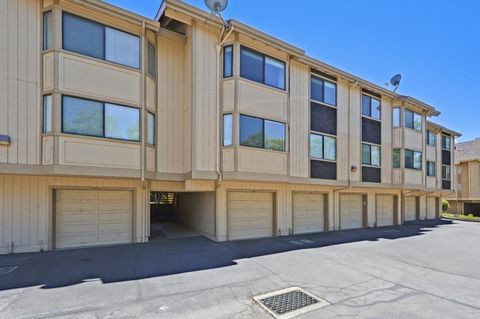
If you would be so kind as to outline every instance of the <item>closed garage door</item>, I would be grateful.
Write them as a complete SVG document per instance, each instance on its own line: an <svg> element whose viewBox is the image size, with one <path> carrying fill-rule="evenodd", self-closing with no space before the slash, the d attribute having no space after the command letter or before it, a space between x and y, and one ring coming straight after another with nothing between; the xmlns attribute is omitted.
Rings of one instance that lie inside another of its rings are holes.
<svg viewBox="0 0 480 319"><path fill-rule="evenodd" d="M404 199L405 203L404 208L405 221L415 221L417 218L417 212L416 214L417 208L416 201L416 197L405 197Z"/></svg>
<svg viewBox="0 0 480 319"><path fill-rule="evenodd" d="M56 248L69 248L128 243L132 242L133 198L132 192L128 191L69 190L58 190L56 193L56 206L55 221L56 229L55 234Z"/></svg>
<svg viewBox="0 0 480 319"><path fill-rule="evenodd" d="M342 230L349 229L357 229L363 227L363 195L341 195L340 200L340 227Z"/></svg>
<svg viewBox="0 0 480 319"><path fill-rule="evenodd" d="M427 197L427 219L432 220L437 218L437 198L433 197Z"/></svg>
<svg viewBox="0 0 480 319"><path fill-rule="evenodd" d="M247 192L230 192L228 196L228 240L235 240L259 238L269 237L273 236L273 193Z"/></svg>
<svg viewBox="0 0 480 319"><path fill-rule="evenodd" d="M377 226L381 227L384 226L391 226L395 224L394 219L394 196L388 195L377 195Z"/></svg>
<svg viewBox="0 0 480 319"><path fill-rule="evenodd" d="M294 234L300 234L322 232L325 230L324 199L324 194L295 193L293 199L293 215L294 217L293 222Z"/></svg>

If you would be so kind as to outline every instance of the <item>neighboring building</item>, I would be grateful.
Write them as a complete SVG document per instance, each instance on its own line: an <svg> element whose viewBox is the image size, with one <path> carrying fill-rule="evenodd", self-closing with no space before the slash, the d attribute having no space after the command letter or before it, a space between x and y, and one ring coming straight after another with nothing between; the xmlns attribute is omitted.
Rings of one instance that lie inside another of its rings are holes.
<svg viewBox="0 0 480 319"><path fill-rule="evenodd" d="M456 164L456 191L453 197L449 195L447 199L451 205L450 212L460 214L472 214L480 217L480 138L474 140L457 144L455 150Z"/></svg>
<svg viewBox="0 0 480 319"><path fill-rule="evenodd" d="M219 241L396 225L409 221L438 218L442 196L453 192L454 139L459 134L429 122L428 118L440 115L435 108L411 97L402 96L307 56L304 51L236 21L231 21L234 30L223 31L221 20L206 12L176 0L166 0L153 21L97 0L0 0L0 158L0 253L35 251L109 244L148 242L153 236L157 211L173 211L172 216L207 237ZM151 198L159 205L150 207Z"/></svg>

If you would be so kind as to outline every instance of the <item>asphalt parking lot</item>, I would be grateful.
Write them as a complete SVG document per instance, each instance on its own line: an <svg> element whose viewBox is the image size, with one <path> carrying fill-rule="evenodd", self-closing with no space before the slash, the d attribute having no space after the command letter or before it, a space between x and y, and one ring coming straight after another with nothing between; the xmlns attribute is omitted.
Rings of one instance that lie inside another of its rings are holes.
<svg viewBox="0 0 480 319"><path fill-rule="evenodd" d="M273 318L253 301L254 296L289 287L300 287L313 294L328 301L331 305L299 317L308 318L480 318L480 223L442 221L434 223L417 223L406 226L226 243L216 243L201 237L165 241L150 244L0 256L0 267L17 266L16 270L7 275L0 275L0 318Z"/></svg>

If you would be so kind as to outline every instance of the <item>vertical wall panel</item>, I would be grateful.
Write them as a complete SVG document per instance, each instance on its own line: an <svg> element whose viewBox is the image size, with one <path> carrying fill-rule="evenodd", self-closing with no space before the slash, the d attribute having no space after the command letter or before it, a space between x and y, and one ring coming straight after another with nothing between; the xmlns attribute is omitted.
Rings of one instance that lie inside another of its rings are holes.
<svg viewBox="0 0 480 319"><path fill-rule="evenodd" d="M0 47L0 134L7 134L8 132L8 80L7 76L8 72L8 48L6 44L8 40L8 1L2 0L0 3L0 40L2 44ZM8 152L6 147L0 147L0 163L5 163L8 159Z"/></svg>

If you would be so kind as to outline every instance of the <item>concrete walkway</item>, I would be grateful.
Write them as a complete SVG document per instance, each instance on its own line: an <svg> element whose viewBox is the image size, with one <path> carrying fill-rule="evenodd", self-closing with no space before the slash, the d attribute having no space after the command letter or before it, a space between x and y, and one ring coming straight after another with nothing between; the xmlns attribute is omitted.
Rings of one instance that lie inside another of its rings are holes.
<svg viewBox="0 0 480 319"><path fill-rule="evenodd" d="M227 243L216 243L202 237L166 240L150 244L0 256L0 266L19 266L14 272L0 277L0 318L272 318L252 300L253 296L297 285L333 304L301 317L308 318L480 318L480 249L471 249L480 244L480 224L446 221L438 223L415 223L407 226Z"/></svg>

